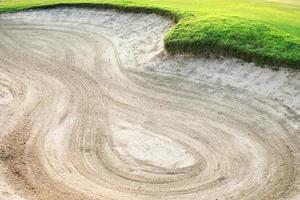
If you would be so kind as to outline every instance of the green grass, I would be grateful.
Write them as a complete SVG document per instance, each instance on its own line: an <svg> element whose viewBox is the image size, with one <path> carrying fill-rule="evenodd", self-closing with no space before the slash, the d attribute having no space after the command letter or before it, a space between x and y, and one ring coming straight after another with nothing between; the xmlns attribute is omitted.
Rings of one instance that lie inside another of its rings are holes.
<svg viewBox="0 0 300 200"><path fill-rule="evenodd" d="M166 49L171 53L186 53L210 55L211 54L222 56L231 56L263 65L265 64L300 69L300 0L0 0L0 12L15 11L34 7L45 6L60 4L76 4L79 6L95 6L90 3L96 4L100 7L106 7L119 9L134 12L153 12L173 18L178 22L176 26L166 34L164 41Z"/></svg>

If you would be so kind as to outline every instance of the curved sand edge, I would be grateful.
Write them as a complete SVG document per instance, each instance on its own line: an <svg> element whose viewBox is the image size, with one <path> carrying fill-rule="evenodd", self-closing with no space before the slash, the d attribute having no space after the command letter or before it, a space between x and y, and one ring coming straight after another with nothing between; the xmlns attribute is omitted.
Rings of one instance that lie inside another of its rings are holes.
<svg viewBox="0 0 300 200"><path fill-rule="evenodd" d="M9 16L9 18L26 16L24 20L38 17L44 24L48 21L80 23L81 25L86 22L86 26L93 25L97 25L97 31L100 31L111 39L117 47L124 67L130 68L136 70L154 71L171 75L181 76L194 81L202 81L214 84L233 87L271 98L295 110L300 115L300 71L286 69L274 70L267 68L261 68L252 63L249 63L235 59L198 58L185 56L167 56L163 50L163 36L166 31L171 28L173 22L164 17L161 17L154 14L149 15L141 14L120 13L108 10L104 10L80 9L76 8L62 9L57 8L55 12L48 13L44 10L38 11L27 11L14 14L2 14L2 17ZM144 20L151 20L151 24ZM136 28L141 26L144 30ZM147 26L143 26L145 22Z"/></svg>

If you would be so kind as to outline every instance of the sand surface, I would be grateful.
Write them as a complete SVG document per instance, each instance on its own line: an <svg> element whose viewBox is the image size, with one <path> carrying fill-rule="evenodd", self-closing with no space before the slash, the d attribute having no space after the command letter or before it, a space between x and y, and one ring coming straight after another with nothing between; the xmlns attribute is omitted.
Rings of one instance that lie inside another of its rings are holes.
<svg viewBox="0 0 300 200"><path fill-rule="evenodd" d="M234 59L197 58L185 56L169 56L163 49L163 34L174 25L172 21L156 15L121 13L110 10L101 10L66 8L58 8L50 10L39 10L0 15L0 199L85 200L94 199L139 200L247 200L300 199L300 73L286 70L273 71Z"/></svg>

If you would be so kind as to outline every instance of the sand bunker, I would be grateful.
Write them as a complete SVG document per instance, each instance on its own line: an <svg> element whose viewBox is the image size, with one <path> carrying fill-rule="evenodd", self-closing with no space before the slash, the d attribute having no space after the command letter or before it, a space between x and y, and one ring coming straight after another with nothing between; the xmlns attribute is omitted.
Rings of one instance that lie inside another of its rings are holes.
<svg viewBox="0 0 300 200"><path fill-rule="evenodd" d="M167 19L154 15L119 13L115 11L67 8L59 8L50 10L39 10L0 15L0 162L0 199L44 199L85 200L94 199L141 200L212 200L231 199L258 200L289 199L296 200L300 198L300 125L300 73L283 70L275 71L264 69L233 59L212 59L181 56L168 56L163 49L163 34L174 24Z"/></svg>

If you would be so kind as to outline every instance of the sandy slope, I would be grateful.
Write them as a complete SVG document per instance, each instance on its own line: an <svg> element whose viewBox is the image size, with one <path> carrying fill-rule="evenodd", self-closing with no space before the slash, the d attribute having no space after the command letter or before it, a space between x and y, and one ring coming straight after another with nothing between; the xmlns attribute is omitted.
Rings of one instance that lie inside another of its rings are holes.
<svg viewBox="0 0 300 200"><path fill-rule="evenodd" d="M173 23L155 15L129 14L81 9L56 9L48 11L37 11L0 15L0 132L1 136L0 157L1 161L0 176L0 199L107 199L133 200L138 199L184 200L193 199L213 200L218 199L300 199L300 146L299 133L300 73L257 68L251 64L243 64L236 60L177 57L170 57L163 52L162 35Z"/></svg>

